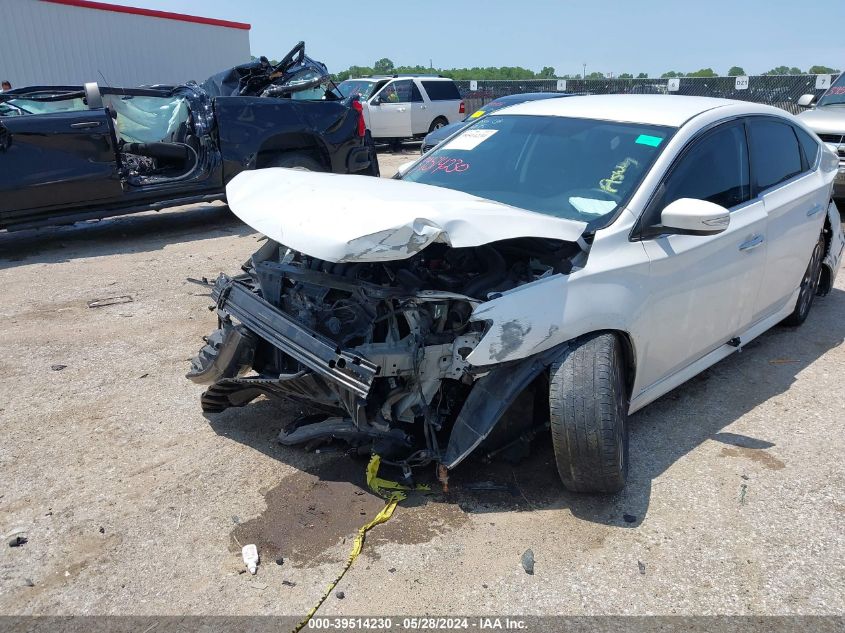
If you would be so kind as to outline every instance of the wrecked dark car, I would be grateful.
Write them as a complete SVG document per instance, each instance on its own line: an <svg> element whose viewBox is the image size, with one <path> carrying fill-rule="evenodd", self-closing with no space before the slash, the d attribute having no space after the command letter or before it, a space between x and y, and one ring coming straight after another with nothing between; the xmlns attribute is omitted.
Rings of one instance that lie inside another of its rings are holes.
<svg viewBox="0 0 845 633"><path fill-rule="evenodd" d="M302 41L275 66L262 59L214 76L201 84L131 88L103 87L91 82L82 86L37 86L0 93L0 229L12 230L59 224L190 203L225 200L225 185L241 171L270 166L349 174L379 175L374 147L365 126L361 106L353 99L343 99L334 87L325 66L305 55Z"/></svg>

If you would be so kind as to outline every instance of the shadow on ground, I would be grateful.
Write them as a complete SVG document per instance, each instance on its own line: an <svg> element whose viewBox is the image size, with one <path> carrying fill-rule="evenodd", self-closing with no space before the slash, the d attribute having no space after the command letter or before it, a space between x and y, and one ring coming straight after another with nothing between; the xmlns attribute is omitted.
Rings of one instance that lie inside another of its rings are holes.
<svg viewBox="0 0 845 633"><path fill-rule="evenodd" d="M71 225L24 231L0 232L0 270L26 264L63 262L83 257L87 258L134 252L156 251L171 243L183 243L227 234L246 235L255 232L233 215L224 204L208 204L83 222Z"/></svg>
<svg viewBox="0 0 845 633"><path fill-rule="evenodd" d="M775 444L765 437L750 437L723 430L757 406L787 391L801 371L845 339L845 292L836 290L815 304L807 322L800 328L776 327L746 347L634 415L630 422L631 471L626 489L617 495L602 497L567 493L559 483L548 434L535 439L530 457L516 465L467 460L451 474L448 493L443 492L431 467L415 472L418 480L432 486L432 495L415 495L404 503L397 519L383 526L373 536L374 542L421 543L468 522L470 514L565 509L582 520L620 528L639 526L648 511L653 481L680 459L709 440L723 445L718 458L742 458L757 466L779 471L785 464L768 451ZM263 491L268 506L264 514L235 526L232 547L252 541L270 555L293 555L295 565L323 560L340 535L350 535L382 507L383 502L367 490L365 480L366 458L353 458L343 452L308 453L302 449L284 447L275 442L279 430L299 414L295 406L263 399L245 407L207 416L213 429L220 435L249 446L299 470L271 490Z"/></svg>

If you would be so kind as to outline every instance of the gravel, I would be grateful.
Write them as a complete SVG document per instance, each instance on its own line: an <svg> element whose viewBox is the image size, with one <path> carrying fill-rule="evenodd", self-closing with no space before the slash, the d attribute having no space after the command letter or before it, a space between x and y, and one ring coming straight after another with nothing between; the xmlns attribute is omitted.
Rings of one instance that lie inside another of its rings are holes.
<svg viewBox="0 0 845 633"><path fill-rule="evenodd" d="M34 233L1 234L0 425L0 533L25 529L26 545L0 548L0 614L305 614L340 571L356 532L382 505L364 489L364 464L337 453L311 454L277 445L275 435L299 413L296 406L263 401L204 418L199 405L200 388L184 378L189 361L215 323L204 288L185 280L235 271L258 246L258 236L218 205L143 214ZM623 493L605 498L567 494L558 486L548 449L540 439L531 457L519 466L466 464L452 476L450 491L400 505L391 521L370 531L363 552L336 589L338 598L321 606L320 614L432 613L665 614L842 614L845 609L845 470L842 466L845 431L845 274L840 274L836 290L816 303L806 324L798 329L777 328L632 417L630 430L631 478ZM254 541L267 561L284 557L284 565L262 565L254 582L243 571L240 548ZM406 155L382 157L384 175L416 155L411 145ZM542 563L531 576L517 563L529 547ZM126 296L133 300L89 309L92 300ZM471 490L478 480L505 485ZM284 530L273 529L280 516L290 516Z"/></svg>

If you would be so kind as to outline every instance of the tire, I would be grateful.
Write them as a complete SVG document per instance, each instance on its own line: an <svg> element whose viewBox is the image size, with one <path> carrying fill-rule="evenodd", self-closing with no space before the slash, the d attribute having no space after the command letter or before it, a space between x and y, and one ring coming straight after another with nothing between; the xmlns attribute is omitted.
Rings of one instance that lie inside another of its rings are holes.
<svg viewBox="0 0 845 633"><path fill-rule="evenodd" d="M296 152L288 152L277 156L271 159L266 166L269 167L281 167L305 171L320 172L325 171L324 166L308 154Z"/></svg>
<svg viewBox="0 0 845 633"><path fill-rule="evenodd" d="M823 231L819 236L818 240L814 247L809 263L801 282L799 294L795 307L792 313L782 321L782 325L797 327L804 323L809 313L821 279L821 269L826 243Z"/></svg>
<svg viewBox="0 0 845 633"><path fill-rule="evenodd" d="M430 133L447 125L448 125L448 121L443 117L438 117L433 120L429 128L428 133Z"/></svg>
<svg viewBox="0 0 845 633"><path fill-rule="evenodd" d="M575 492L610 494L620 491L625 485L628 472L628 435L627 414L629 401L626 383L624 356L620 339L612 333L600 333L577 339L552 366L550 372L549 397L551 434L558 472L565 489Z"/></svg>

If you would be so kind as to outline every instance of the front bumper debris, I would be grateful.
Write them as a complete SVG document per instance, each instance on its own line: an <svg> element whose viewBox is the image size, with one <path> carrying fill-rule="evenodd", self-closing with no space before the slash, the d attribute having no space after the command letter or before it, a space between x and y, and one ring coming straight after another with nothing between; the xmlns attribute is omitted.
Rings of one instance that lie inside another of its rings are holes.
<svg viewBox="0 0 845 633"><path fill-rule="evenodd" d="M257 295L241 283L221 273L215 283L212 292L212 299L216 301L218 310L236 319L250 331L282 351L325 379L363 398L367 396L373 381L380 371L378 366L359 355L340 349L334 342L303 326Z"/></svg>

